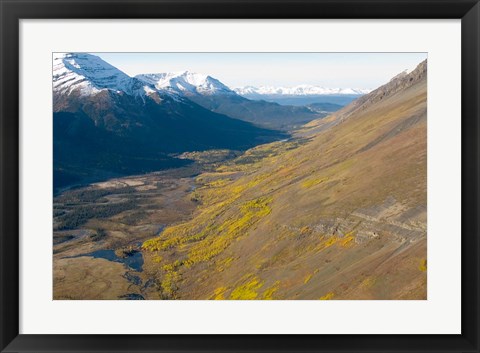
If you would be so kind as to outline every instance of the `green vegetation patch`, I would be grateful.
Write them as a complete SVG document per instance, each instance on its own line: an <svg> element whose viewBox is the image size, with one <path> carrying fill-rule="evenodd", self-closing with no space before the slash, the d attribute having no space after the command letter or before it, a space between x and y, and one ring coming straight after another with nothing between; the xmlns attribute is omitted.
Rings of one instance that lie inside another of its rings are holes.
<svg viewBox="0 0 480 353"><path fill-rule="evenodd" d="M257 277L252 277L249 281L233 290L230 296L230 299L235 300L255 300L258 296L258 290L262 287L264 283Z"/></svg>
<svg viewBox="0 0 480 353"><path fill-rule="evenodd" d="M105 219L125 211L133 209L137 207L137 202L134 200L129 200L117 203L86 205L77 207L58 218L58 225L56 226L56 230L68 230L75 229L85 224L90 219Z"/></svg>

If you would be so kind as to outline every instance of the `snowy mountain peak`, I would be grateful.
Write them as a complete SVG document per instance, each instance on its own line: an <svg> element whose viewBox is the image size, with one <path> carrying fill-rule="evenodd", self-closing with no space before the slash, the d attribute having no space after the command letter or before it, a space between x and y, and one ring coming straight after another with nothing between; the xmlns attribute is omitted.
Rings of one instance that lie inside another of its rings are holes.
<svg viewBox="0 0 480 353"><path fill-rule="evenodd" d="M83 95L93 95L105 89L110 90L123 92L130 95L144 95L152 91L152 87L148 87L145 83L137 79L131 77L103 60L97 56L85 53L54 53L53 58L53 88L54 92L62 94L69 94L76 90Z"/></svg>
<svg viewBox="0 0 480 353"><path fill-rule="evenodd" d="M165 90L187 95L193 95L198 94L202 95L225 94L236 94L231 90L218 80L208 75L196 73L188 71L181 71L183 72L167 73L145 74L138 75L135 77L146 83L154 85L158 90Z"/></svg>
<svg viewBox="0 0 480 353"><path fill-rule="evenodd" d="M370 89L337 88L328 88L306 84L292 87L280 87L264 86L258 87L248 86L236 88L233 90L238 94L244 96L267 95L280 95L297 96L320 95L362 95L370 92Z"/></svg>

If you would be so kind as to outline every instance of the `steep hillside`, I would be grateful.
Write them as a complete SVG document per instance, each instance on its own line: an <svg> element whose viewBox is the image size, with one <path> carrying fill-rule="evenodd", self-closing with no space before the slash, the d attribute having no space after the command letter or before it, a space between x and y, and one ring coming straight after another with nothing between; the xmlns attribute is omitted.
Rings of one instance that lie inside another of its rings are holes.
<svg viewBox="0 0 480 353"><path fill-rule="evenodd" d="M418 65L416 69L409 74L403 72L393 78L386 84L374 90L369 94L363 96L352 102L352 103L337 111L326 119L320 119L314 120L307 124L305 126L298 134L304 136L312 136L325 129L341 122L346 119L351 115L367 109L372 105L381 101L411 86L424 79L427 74L427 61L424 61Z"/></svg>
<svg viewBox="0 0 480 353"><path fill-rule="evenodd" d="M188 197L198 205L191 218L168 227L157 237L143 243L144 275L156 279L155 284L142 292L147 298L174 299L426 299L427 255L426 251L427 193L427 66L425 61L413 72L396 78L328 118L311 123L297 139L258 146L212 173L205 173L196 178L197 187Z"/></svg>

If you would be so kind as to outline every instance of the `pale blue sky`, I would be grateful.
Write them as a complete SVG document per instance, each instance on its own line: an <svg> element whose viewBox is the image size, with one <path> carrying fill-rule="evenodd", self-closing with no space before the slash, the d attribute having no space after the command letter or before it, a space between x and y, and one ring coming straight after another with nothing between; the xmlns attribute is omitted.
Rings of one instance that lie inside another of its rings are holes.
<svg viewBox="0 0 480 353"><path fill-rule="evenodd" d="M427 57L427 53L91 53L101 57L106 61L132 76L142 73L151 73L189 71L211 75L232 88L249 85L258 86L293 86L303 84L309 84L322 86L330 88L375 88L387 82L394 76L406 69L412 69Z"/></svg>

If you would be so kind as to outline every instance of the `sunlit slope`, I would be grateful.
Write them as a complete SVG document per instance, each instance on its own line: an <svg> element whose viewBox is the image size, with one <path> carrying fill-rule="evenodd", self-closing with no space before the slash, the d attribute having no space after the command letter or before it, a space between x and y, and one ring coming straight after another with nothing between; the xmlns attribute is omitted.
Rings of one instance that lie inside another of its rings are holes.
<svg viewBox="0 0 480 353"><path fill-rule="evenodd" d="M144 243L145 270L159 280L147 290L150 298L176 299L426 299L426 226L427 92L425 63L411 73L398 78L347 107L325 122L314 122L307 128L309 139L273 143L254 148L228 165L220 166L215 173L204 174L197 177L198 188L188 196L199 204L190 221L169 227L158 237Z"/></svg>

